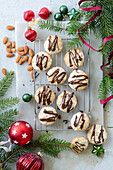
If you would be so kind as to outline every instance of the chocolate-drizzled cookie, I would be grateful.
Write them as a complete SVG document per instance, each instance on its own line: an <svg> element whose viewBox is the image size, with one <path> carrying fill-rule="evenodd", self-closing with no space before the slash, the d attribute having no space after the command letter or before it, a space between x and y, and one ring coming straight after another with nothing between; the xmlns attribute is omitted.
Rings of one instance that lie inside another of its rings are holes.
<svg viewBox="0 0 113 170"><path fill-rule="evenodd" d="M52 59L50 55L48 53L44 52L40 52L34 55L36 56L33 57L32 64L33 68L38 71L44 71L48 69L50 67L52 63Z"/></svg>
<svg viewBox="0 0 113 170"><path fill-rule="evenodd" d="M54 124L56 120L58 116L58 115L55 109L54 108L49 106L50 107L43 107L40 111L38 116L40 123L42 123L44 125L48 126L53 124L53 122Z"/></svg>
<svg viewBox="0 0 113 170"><path fill-rule="evenodd" d="M58 97L56 103L59 109L64 112L70 112L75 109L75 108L77 104L77 100L74 94L75 93L72 93L68 91L63 90L65 91L61 93Z"/></svg>
<svg viewBox="0 0 113 170"><path fill-rule="evenodd" d="M70 50L69 50L66 54L64 58L64 60L67 66L71 68L72 69L76 69L82 66L84 62L84 55L82 51L83 50L81 50L77 48Z"/></svg>
<svg viewBox="0 0 113 170"><path fill-rule="evenodd" d="M61 84L66 80L67 76L66 72L65 71L62 67L54 67L48 71L47 74L48 81L53 85L60 85Z"/></svg>
<svg viewBox="0 0 113 170"><path fill-rule="evenodd" d="M77 112L79 113L74 114L71 120L71 124L72 128L76 131L82 131L86 130L89 126L90 122L89 118L86 114L82 112Z"/></svg>
<svg viewBox="0 0 113 170"><path fill-rule="evenodd" d="M78 91L82 90L86 88L88 84L88 77L86 73L85 73L81 70L74 70L70 75L68 79L68 83L70 87L74 90Z"/></svg>
<svg viewBox="0 0 113 170"><path fill-rule="evenodd" d="M36 92L35 95L35 99L37 102L38 103L42 105L50 105L54 102L55 98L55 94L52 90L45 86L40 87Z"/></svg>
<svg viewBox="0 0 113 170"><path fill-rule="evenodd" d="M78 153L77 154L82 152L86 150L88 146L88 141L85 137L79 136L81 137L76 137L72 140L71 145L72 143L72 149L71 149L74 153Z"/></svg>
<svg viewBox="0 0 113 170"><path fill-rule="evenodd" d="M102 125L96 124L95 124L88 130L87 135L87 137L90 143L94 144L99 145L103 143L104 143L107 138L107 133L105 129Z"/></svg>
<svg viewBox="0 0 113 170"><path fill-rule="evenodd" d="M62 51L63 47L63 43L61 38L59 36L55 35L50 35L52 36L49 36L46 40L44 44L45 51L49 53L50 54L56 54Z"/></svg>

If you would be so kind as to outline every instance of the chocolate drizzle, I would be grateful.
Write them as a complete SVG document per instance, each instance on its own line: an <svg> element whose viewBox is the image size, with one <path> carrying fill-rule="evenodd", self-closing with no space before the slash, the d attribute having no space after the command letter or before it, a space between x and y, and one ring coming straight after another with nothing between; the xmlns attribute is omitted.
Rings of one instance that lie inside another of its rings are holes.
<svg viewBox="0 0 113 170"><path fill-rule="evenodd" d="M81 122L80 127L82 130L85 122L84 115L82 112L79 118L79 120L77 114L75 117L74 125L76 128L79 124L79 122L80 124ZM78 122L77 120L78 118Z"/></svg>
<svg viewBox="0 0 113 170"><path fill-rule="evenodd" d="M52 112L54 111L47 111L45 108L43 112L43 113L51 115L54 115L52 117L46 118L41 118L40 121L53 122L54 122L57 116L58 116L57 113Z"/></svg>
<svg viewBox="0 0 113 170"><path fill-rule="evenodd" d="M81 57L77 52L75 48L74 52L73 54L71 50L69 50L69 61L70 67L73 67L75 65L77 68L79 66L78 62L81 61L82 61L82 58ZM74 64L72 62L73 60Z"/></svg>
<svg viewBox="0 0 113 170"><path fill-rule="evenodd" d="M48 50L51 51L55 51L56 49L56 45L59 50L58 43L58 36L56 34L55 37L52 43L51 41L51 37L50 35L48 40L49 42Z"/></svg>
<svg viewBox="0 0 113 170"><path fill-rule="evenodd" d="M37 95L39 100L39 104L42 103L44 105L46 105L46 102L49 106L50 105L52 101L51 100L52 91L46 87L44 85L43 88L42 92L39 91L38 95Z"/></svg>
<svg viewBox="0 0 113 170"><path fill-rule="evenodd" d="M84 149L85 144L82 144L76 141L75 144L75 146L73 148L77 153L82 152Z"/></svg>
<svg viewBox="0 0 113 170"><path fill-rule="evenodd" d="M75 89L76 91L79 87L86 86L87 86L87 83L85 83L81 82L85 80L89 78L88 77L87 75L75 75L71 78L75 78L75 79L76 80L73 80L67 83L74 85L77 84L77 87ZM78 78L78 77L82 79L77 79L76 78Z"/></svg>
<svg viewBox="0 0 113 170"><path fill-rule="evenodd" d="M47 74L48 77L52 77L53 75L52 81L51 79L51 83L53 83L57 82L58 84L61 83L61 82L64 78L66 74L66 72L61 72L59 75L60 69L58 69L60 68L56 69L53 73L49 75Z"/></svg>
<svg viewBox="0 0 113 170"><path fill-rule="evenodd" d="M70 93L66 93L65 89L64 92L64 94L63 94L61 106L63 110L64 109L67 108L67 112L69 112L75 108L71 108L73 103L72 100L72 96L73 98L74 93L68 94ZM67 100L66 102L66 98L68 98Z"/></svg>
<svg viewBox="0 0 113 170"><path fill-rule="evenodd" d="M93 137L94 139L93 139L96 144L97 144L101 143L101 139L103 143L104 141L104 137L103 136L104 130L102 125L100 131L97 142L95 139L96 126L97 125L94 125L93 130L91 137L91 141Z"/></svg>
<svg viewBox="0 0 113 170"><path fill-rule="evenodd" d="M44 56L44 54L42 54L42 56L37 55L36 58L36 66L40 68L40 70L44 70L42 69L47 67L48 57L49 56ZM45 60L44 66L43 67L43 62L44 58Z"/></svg>

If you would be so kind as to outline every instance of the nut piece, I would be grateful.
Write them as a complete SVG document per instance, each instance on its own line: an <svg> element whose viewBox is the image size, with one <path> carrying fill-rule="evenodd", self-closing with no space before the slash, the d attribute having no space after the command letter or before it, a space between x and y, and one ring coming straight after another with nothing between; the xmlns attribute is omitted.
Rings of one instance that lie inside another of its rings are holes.
<svg viewBox="0 0 113 170"><path fill-rule="evenodd" d="M14 30L16 28L14 26L8 25L7 26L7 30Z"/></svg>
<svg viewBox="0 0 113 170"><path fill-rule="evenodd" d="M23 51L17 53L20 54L18 55L24 56L26 53Z"/></svg>
<svg viewBox="0 0 113 170"><path fill-rule="evenodd" d="M18 55L16 57L16 63L18 63L21 57Z"/></svg>
<svg viewBox="0 0 113 170"><path fill-rule="evenodd" d="M12 46L11 45L11 41L9 41L6 43L6 47Z"/></svg>
<svg viewBox="0 0 113 170"><path fill-rule="evenodd" d="M23 58L23 62L28 61L28 56L26 56Z"/></svg>
<svg viewBox="0 0 113 170"><path fill-rule="evenodd" d="M22 65L23 63L23 59L22 57L19 61L19 65Z"/></svg>
<svg viewBox="0 0 113 170"><path fill-rule="evenodd" d="M16 44L15 46L15 41L12 41L12 48L15 48Z"/></svg>
<svg viewBox="0 0 113 170"><path fill-rule="evenodd" d="M30 75L33 80L34 77L34 71L30 71Z"/></svg>
<svg viewBox="0 0 113 170"><path fill-rule="evenodd" d="M3 40L3 44L6 44L8 40L8 37L4 37Z"/></svg>
<svg viewBox="0 0 113 170"><path fill-rule="evenodd" d="M28 71L32 71L33 70L33 66L28 66L27 69Z"/></svg>
<svg viewBox="0 0 113 170"><path fill-rule="evenodd" d="M16 49L20 52L24 51L24 47L19 47Z"/></svg>
<svg viewBox="0 0 113 170"><path fill-rule="evenodd" d="M12 53L7 53L6 56L7 57L11 58L12 57L15 55Z"/></svg>
<svg viewBox="0 0 113 170"><path fill-rule="evenodd" d="M12 47L11 52L15 53L17 51L15 50L17 49L13 48Z"/></svg>
<svg viewBox="0 0 113 170"><path fill-rule="evenodd" d="M34 52L31 48L29 51L29 54L32 58L34 56Z"/></svg>
<svg viewBox="0 0 113 170"><path fill-rule="evenodd" d="M24 47L24 52L27 54L29 50L29 47L27 46Z"/></svg>
<svg viewBox="0 0 113 170"><path fill-rule="evenodd" d="M29 57L28 61L28 65L31 65L32 63L32 57Z"/></svg>
<svg viewBox="0 0 113 170"><path fill-rule="evenodd" d="M4 68L3 67L2 72L5 76L7 74L7 70Z"/></svg>
<svg viewBox="0 0 113 170"><path fill-rule="evenodd" d="M6 47L6 51L9 53L11 53L12 52L10 48Z"/></svg>

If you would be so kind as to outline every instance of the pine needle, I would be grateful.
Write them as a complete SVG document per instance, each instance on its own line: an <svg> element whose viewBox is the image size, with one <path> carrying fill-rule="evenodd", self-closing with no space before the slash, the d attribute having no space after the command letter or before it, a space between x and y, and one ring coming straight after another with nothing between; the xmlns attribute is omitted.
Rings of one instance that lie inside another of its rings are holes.
<svg viewBox="0 0 113 170"><path fill-rule="evenodd" d="M15 97L14 98L12 97L4 99L2 99L0 101L0 110L3 110L9 107L11 107L18 103L19 102L19 98Z"/></svg>
<svg viewBox="0 0 113 170"><path fill-rule="evenodd" d="M13 71L9 71L11 72L8 72L6 76L0 81L0 97L3 96L4 96L4 95L10 86L12 82L14 76L14 72Z"/></svg>

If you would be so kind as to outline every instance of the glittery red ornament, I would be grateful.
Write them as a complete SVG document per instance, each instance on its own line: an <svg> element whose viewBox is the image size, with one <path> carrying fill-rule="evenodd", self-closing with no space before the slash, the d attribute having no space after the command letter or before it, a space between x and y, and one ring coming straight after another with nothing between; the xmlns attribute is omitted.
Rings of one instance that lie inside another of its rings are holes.
<svg viewBox="0 0 113 170"><path fill-rule="evenodd" d="M45 7L43 7L39 12L38 16L39 15L42 19L48 19L49 17L52 12Z"/></svg>
<svg viewBox="0 0 113 170"><path fill-rule="evenodd" d="M9 131L9 136L11 143L13 143L17 145L23 145L28 144L31 140L33 136L33 130L30 124L24 121L18 121L14 123L13 123L10 128Z"/></svg>
<svg viewBox="0 0 113 170"><path fill-rule="evenodd" d="M19 170L44 170L44 164L42 158L35 153L31 152L30 153L26 153L21 156L20 157L17 162L16 165L16 169Z"/></svg>
<svg viewBox="0 0 113 170"><path fill-rule="evenodd" d="M27 10L29 11L24 12L24 20L28 22L32 20L35 16L34 12L31 10Z"/></svg>
<svg viewBox="0 0 113 170"><path fill-rule="evenodd" d="M35 39L37 35L37 32L36 31L31 29L32 28L28 28L28 29L25 33L25 38L30 41L33 42Z"/></svg>

